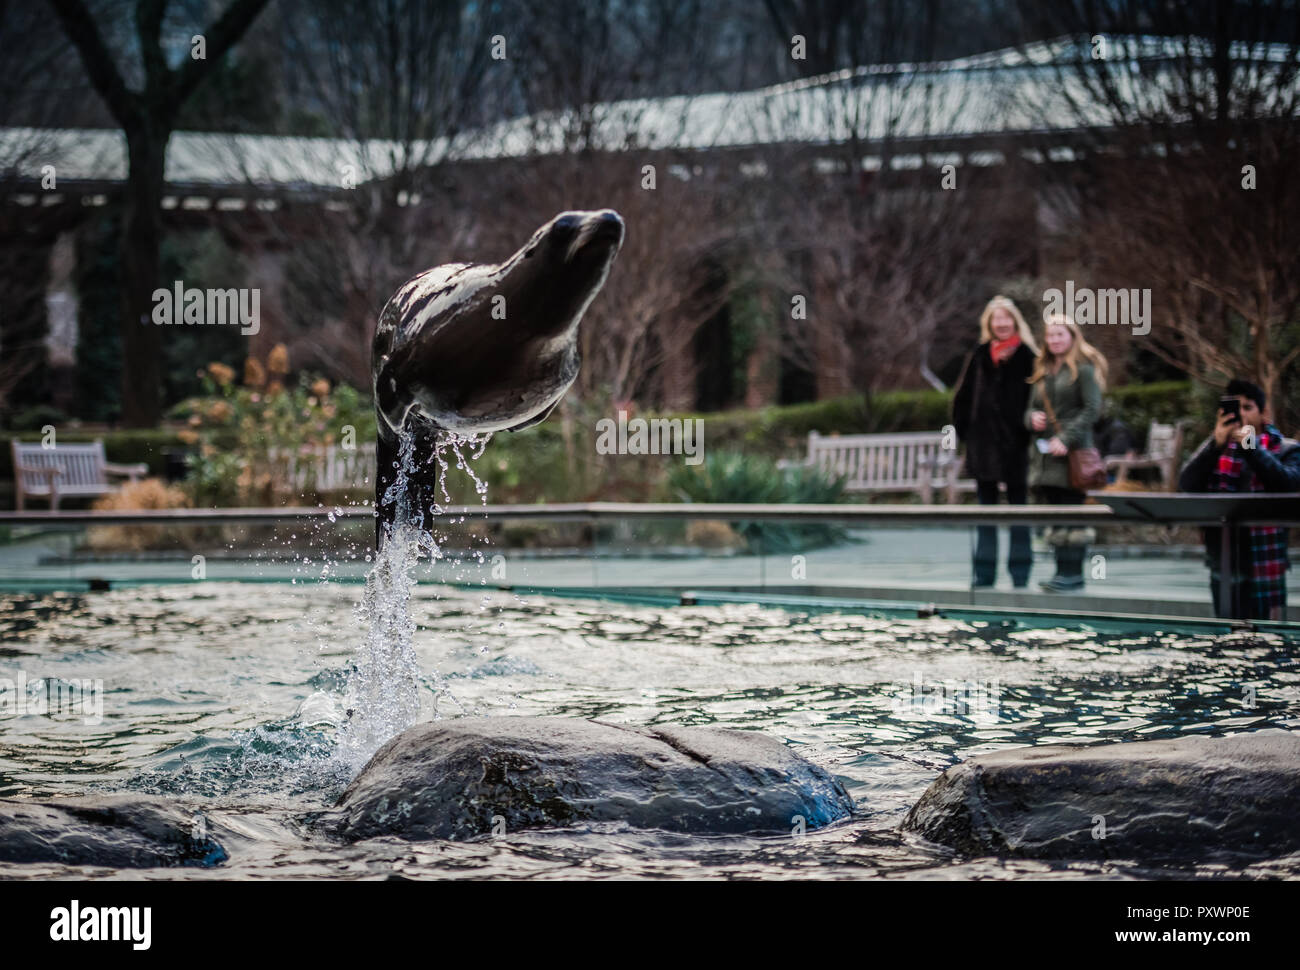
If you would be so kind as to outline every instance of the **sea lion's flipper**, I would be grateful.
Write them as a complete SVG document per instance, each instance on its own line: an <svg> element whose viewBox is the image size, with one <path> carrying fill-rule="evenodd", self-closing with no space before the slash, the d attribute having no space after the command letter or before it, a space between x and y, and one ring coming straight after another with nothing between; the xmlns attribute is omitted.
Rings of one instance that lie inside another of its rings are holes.
<svg viewBox="0 0 1300 970"><path fill-rule="evenodd" d="M558 405L558 400L548 408L529 419L517 425L505 429L510 432L520 431L536 425L548 418Z"/></svg>

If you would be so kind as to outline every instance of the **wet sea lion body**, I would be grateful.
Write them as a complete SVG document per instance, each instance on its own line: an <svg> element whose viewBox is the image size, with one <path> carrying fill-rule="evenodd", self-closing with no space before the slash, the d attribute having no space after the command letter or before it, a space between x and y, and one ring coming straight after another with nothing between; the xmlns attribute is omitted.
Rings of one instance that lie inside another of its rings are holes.
<svg viewBox="0 0 1300 970"><path fill-rule="evenodd" d="M577 335L580 319L603 284L624 237L623 221L613 210L561 213L537 231L524 247L500 264L449 264L426 270L401 286L381 311L372 346L372 379L378 423L376 499L376 546L395 515L398 495L389 495L398 474L400 436L404 430L413 434L414 455L405 489L412 513L418 517L436 503L437 462L432 458L442 433L465 435L525 428L544 420L577 376L579 361Z"/></svg>

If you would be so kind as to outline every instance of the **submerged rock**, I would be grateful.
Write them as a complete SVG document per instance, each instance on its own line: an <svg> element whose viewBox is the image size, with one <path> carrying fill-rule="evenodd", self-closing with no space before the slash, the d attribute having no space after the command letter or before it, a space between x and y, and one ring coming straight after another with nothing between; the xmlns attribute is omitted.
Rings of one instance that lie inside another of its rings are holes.
<svg viewBox="0 0 1300 970"><path fill-rule="evenodd" d="M1077 746L1022 747L979 756L948 769L932 784L906 817L904 829L967 854L994 854L1050 859L1131 859L1172 858L1196 861L1218 856L1268 857L1300 851L1300 732L1269 730L1223 738L1189 737L1159 741Z"/></svg>
<svg viewBox="0 0 1300 970"><path fill-rule="evenodd" d="M520 716L458 719L417 725L383 746L342 795L331 828L348 840L387 835L410 839L464 839L489 833L590 822L620 821L634 827L694 833L789 832L802 816L804 827L815 828L851 815L853 802L838 780L777 741L753 732L708 728L671 727L635 728L574 719Z"/></svg>
<svg viewBox="0 0 1300 970"><path fill-rule="evenodd" d="M177 805L157 798L134 795L115 795L96 797L59 799L46 802L0 799L0 861L16 863L54 863L131 868L216 865L228 858L224 849L196 824L194 814Z"/></svg>

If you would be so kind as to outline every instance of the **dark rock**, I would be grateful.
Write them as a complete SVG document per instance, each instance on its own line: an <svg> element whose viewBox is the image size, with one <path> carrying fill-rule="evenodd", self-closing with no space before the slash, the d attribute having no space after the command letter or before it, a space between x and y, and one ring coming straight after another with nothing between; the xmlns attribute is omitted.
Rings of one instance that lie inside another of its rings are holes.
<svg viewBox="0 0 1300 970"><path fill-rule="evenodd" d="M215 865L227 859L226 851L206 833L193 831L193 814L174 804L156 798L133 795L114 795L98 797L61 799L44 802L0 799L0 861L19 863L54 863L132 868Z"/></svg>
<svg viewBox="0 0 1300 970"><path fill-rule="evenodd" d="M1268 857L1300 851L1300 733L1267 730L1223 738L1189 737L1160 741L1078 746L1025 747L982 755L950 768L932 784L906 817L904 829L968 855L994 854L1049 859L1175 859L1199 861L1222 856Z"/></svg>
<svg viewBox="0 0 1300 970"><path fill-rule="evenodd" d="M349 841L387 834L407 839L464 839L492 832L494 816L506 832L587 822L620 821L634 827L696 833L789 832L801 815L808 830L851 815L853 802L837 779L776 741L754 732L707 728L662 727L635 728L567 718L491 717L425 723L407 730L382 748L341 796L331 827Z"/></svg>

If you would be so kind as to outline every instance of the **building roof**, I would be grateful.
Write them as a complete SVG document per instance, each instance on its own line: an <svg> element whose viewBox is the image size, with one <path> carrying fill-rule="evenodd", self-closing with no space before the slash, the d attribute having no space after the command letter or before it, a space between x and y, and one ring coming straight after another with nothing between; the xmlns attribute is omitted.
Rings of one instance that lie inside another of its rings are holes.
<svg viewBox="0 0 1300 970"><path fill-rule="evenodd" d="M943 62L861 67L749 91L627 100L598 104L586 111L531 115L504 121L455 138L413 143L264 135L174 132L169 145L164 178L175 189L245 187L282 192L340 189L446 159L476 161L560 153L571 146L573 133L582 130L588 146L605 151L719 150L781 144L832 145L856 142L867 148L888 139L895 145L962 146L982 139L1061 134L1112 123L1103 106L1091 104L1078 75L1061 68L1093 56L1090 40L1060 39ZM126 140L119 130L0 128L0 173L16 174L18 182L38 182L50 164L60 182L113 184L126 180ZM1144 84L1162 71L1182 70L1184 57L1206 58L1209 44L1155 37L1107 37L1107 59L1116 63L1115 82L1136 97L1139 67ZM1283 44L1233 45L1232 58L1264 67L1287 64L1295 49Z"/></svg>

